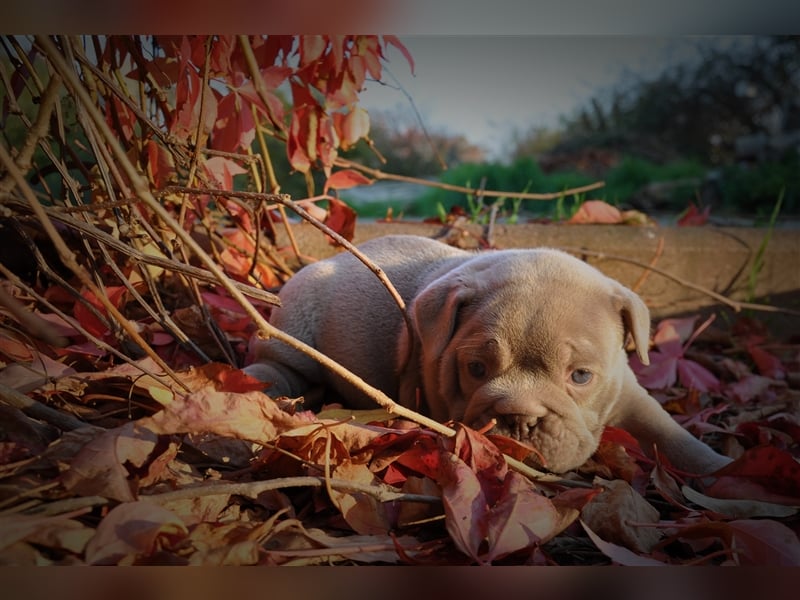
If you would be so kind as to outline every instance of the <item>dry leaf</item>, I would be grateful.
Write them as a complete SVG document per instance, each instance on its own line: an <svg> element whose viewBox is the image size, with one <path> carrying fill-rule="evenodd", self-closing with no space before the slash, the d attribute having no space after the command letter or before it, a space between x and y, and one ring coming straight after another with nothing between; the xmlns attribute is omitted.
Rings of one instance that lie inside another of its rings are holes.
<svg viewBox="0 0 800 600"><path fill-rule="evenodd" d="M640 495L626 482L622 480L607 481L597 478L594 483L606 489L584 507L581 513L582 521L604 540L623 546L640 553L647 553L660 541L661 535L657 528L645 526L648 524L657 524L660 519L659 512Z"/></svg>

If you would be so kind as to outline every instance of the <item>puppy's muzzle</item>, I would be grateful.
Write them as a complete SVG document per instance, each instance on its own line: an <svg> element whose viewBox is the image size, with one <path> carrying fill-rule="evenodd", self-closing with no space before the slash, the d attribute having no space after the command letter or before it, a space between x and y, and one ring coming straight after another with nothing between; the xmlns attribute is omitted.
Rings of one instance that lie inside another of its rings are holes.
<svg viewBox="0 0 800 600"><path fill-rule="evenodd" d="M534 434L535 429L541 419L538 417L528 414L501 414L496 417L497 423L496 428L505 435L507 435L521 441L529 440Z"/></svg>

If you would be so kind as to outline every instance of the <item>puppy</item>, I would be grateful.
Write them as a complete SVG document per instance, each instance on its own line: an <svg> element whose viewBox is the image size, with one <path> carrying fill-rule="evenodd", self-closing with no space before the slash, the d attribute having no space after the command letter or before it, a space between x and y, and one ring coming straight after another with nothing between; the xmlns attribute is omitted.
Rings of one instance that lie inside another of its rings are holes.
<svg viewBox="0 0 800 600"><path fill-rule="evenodd" d="M543 467L556 473L579 467L596 451L605 424L627 429L648 453L655 447L677 467L699 475L713 471L730 462L687 432L639 385L629 365L624 346L630 335L641 360L646 364L650 324L648 308L636 294L589 265L565 253L550 249L531 249L467 252L421 236L386 236L364 243L359 249L382 268L405 301L412 326L410 332L397 305L373 273L347 251L301 269L281 290L282 307L273 310L270 323L322 352L402 404L440 421L454 420L478 429L496 418L495 431L531 445L543 455ZM271 338L256 342L253 362L244 370L271 385L270 395L300 397L319 383L336 391L352 409L375 406L370 400L310 358Z"/></svg>

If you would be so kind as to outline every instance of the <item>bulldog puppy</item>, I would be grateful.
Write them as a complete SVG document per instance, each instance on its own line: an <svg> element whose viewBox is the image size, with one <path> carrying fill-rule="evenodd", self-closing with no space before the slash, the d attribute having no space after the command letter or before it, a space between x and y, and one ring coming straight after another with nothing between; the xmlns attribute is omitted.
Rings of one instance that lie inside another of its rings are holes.
<svg viewBox="0 0 800 600"><path fill-rule="evenodd" d="M478 429L496 418L495 431L533 446L545 459L540 466L556 473L579 467L596 451L605 424L624 428L637 438L646 453L655 447L677 467L698 475L711 472L731 462L685 431L637 382L624 348L629 335L642 362L647 363L650 322L648 309L638 295L571 255L552 249L520 249L472 253L418 236L388 236L363 243L359 249L383 269L407 304L413 331L409 331L398 307L376 276L347 251L299 270L279 292L283 307L273 309L270 323L324 353L405 406L443 422L453 419ZM269 395L300 397L319 384L334 389L351 408L374 408L374 403L312 359L273 339L256 341L253 363L244 370L269 384Z"/></svg>

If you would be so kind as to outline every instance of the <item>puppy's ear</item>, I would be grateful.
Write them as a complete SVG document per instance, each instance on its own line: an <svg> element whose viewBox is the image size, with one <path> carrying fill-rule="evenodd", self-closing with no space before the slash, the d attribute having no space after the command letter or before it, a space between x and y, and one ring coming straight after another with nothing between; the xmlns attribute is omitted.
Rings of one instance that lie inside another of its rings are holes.
<svg viewBox="0 0 800 600"><path fill-rule="evenodd" d="M428 285L416 298L410 307L410 315L416 334L427 356L440 356L453 336L457 326L459 309L475 295L475 289L468 282L464 274L448 273Z"/></svg>
<svg viewBox="0 0 800 600"><path fill-rule="evenodd" d="M633 339L638 357L645 366L649 364L648 350L650 335L650 316L648 308L640 297L628 288L618 284L618 290L615 300L621 315L626 335L630 334Z"/></svg>

